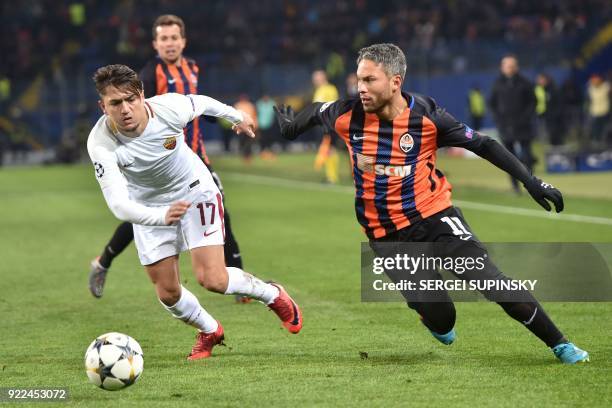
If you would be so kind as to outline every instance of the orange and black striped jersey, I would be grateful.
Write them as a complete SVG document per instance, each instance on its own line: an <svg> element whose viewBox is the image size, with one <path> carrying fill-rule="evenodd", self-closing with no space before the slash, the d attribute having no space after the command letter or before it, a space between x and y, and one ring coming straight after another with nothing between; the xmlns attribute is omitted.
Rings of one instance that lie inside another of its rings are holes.
<svg viewBox="0 0 612 408"><path fill-rule="evenodd" d="M143 82L145 94L146 98L171 92L183 94L200 94L199 89L199 75L200 69L194 60L182 56L180 66L173 64L166 64L161 58L157 57L149 62L140 73L140 77ZM187 126L184 130L186 141L193 151L201 157L208 166L210 164L206 152L203 139L201 118L197 117L191 122Z"/></svg>
<svg viewBox="0 0 612 408"><path fill-rule="evenodd" d="M441 146L458 146L473 150L488 137L479 134L455 119L443 109L438 106L432 98L420 95L403 93L403 97L407 100L408 107L392 121L380 119L375 113L365 113L360 99L346 99L318 105L312 121L332 128L346 143L350 155L355 188L355 209L357 218L369 238L381 238L451 206L451 185L442 172L436 168L436 151Z"/></svg>

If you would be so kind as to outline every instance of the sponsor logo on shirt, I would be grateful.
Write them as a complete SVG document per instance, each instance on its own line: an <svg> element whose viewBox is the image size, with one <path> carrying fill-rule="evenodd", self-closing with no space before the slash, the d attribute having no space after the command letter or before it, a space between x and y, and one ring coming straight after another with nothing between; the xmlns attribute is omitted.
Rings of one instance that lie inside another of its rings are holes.
<svg viewBox="0 0 612 408"><path fill-rule="evenodd" d="M410 175L411 171L411 165L389 165L379 164L375 163L375 158L361 154L362 153L356 153L357 161L357 167L364 172L373 173L377 175L392 177L406 177Z"/></svg>
<svg viewBox="0 0 612 408"><path fill-rule="evenodd" d="M176 146L176 136L171 136L166 138L163 144L164 148L168 150L173 150Z"/></svg>
<svg viewBox="0 0 612 408"><path fill-rule="evenodd" d="M376 164L374 167L374 171L376 175L382 175L392 177L405 177L410 175L411 171L411 165L405 165L401 166L397 165L388 165Z"/></svg>

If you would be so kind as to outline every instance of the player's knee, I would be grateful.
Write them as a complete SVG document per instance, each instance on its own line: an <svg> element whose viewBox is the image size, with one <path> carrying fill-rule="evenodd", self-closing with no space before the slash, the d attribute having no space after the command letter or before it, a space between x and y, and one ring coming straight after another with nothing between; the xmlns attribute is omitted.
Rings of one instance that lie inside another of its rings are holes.
<svg viewBox="0 0 612 408"><path fill-rule="evenodd" d="M180 300L181 294L181 289L178 285L175 287L167 287L157 288L158 296L159 300L164 304L168 306L174 305Z"/></svg>
<svg viewBox="0 0 612 408"><path fill-rule="evenodd" d="M221 280L217 279L205 278L202 278L197 280L200 284L202 286L206 289L213 292L220 293L224 293L227 288L227 283L221 281Z"/></svg>
<svg viewBox="0 0 612 408"><path fill-rule="evenodd" d="M197 273L197 279L199 284L206 289L213 292L220 293L225 293L227 286L227 273L224 265L222 266L212 267L208 268L204 268Z"/></svg>

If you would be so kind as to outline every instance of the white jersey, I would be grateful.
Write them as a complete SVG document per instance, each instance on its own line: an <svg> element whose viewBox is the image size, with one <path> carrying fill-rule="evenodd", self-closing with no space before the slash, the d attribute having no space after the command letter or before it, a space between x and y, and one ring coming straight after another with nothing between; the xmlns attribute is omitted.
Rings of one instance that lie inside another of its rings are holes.
<svg viewBox="0 0 612 408"><path fill-rule="evenodd" d="M150 225L165 225L165 214L170 204L183 198L187 187L198 180L205 185L214 184L210 173L202 161L187 145L184 140L183 128L196 117L203 114L225 118L236 124L243 120L241 113L233 108L206 96L169 93L145 99L145 107L149 118L145 130L138 137L128 137L121 134L105 114L100 118L90 133L87 145L89 154L95 169L95 174L108 205L117 218L137 224Z"/></svg>

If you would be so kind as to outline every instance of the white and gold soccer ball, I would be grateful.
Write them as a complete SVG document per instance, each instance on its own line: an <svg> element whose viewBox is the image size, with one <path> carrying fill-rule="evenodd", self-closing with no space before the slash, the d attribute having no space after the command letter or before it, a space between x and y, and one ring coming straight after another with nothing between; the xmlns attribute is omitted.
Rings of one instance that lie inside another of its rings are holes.
<svg viewBox="0 0 612 408"><path fill-rule="evenodd" d="M85 362L86 372L90 382L99 387L106 390L118 390L132 385L140 376L143 370L143 353L141 347L138 342L131 337L127 335L115 332L110 332L97 337L88 347L85 356Z"/></svg>

